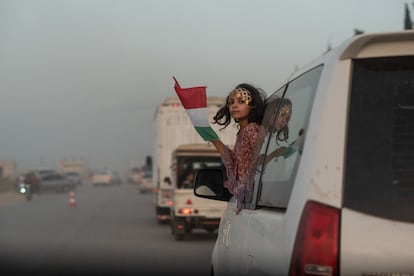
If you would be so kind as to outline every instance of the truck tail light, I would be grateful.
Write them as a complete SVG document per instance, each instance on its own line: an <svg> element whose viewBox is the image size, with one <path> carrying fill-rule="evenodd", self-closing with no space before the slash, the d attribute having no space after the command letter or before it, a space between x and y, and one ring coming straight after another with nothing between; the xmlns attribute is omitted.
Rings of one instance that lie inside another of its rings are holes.
<svg viewBox="0 0 414 276"><path fill-rule="evenodd" d="M191 199L189 198L188 198L185 204L188 205L192 205L193 204Z"/></svg>
<svg viewBox="0 0 414 276"><path fill-rule="evenodd" d="M299 225L291 261L290 271L289 275L299 276L300 275L338 275L339 271L339 258L338 254L339 244L339 219L340 213L338 209L318 203L310 201L305 205Z"/></svg>
<svg viewBox="0 0 414 276"><path fill-rule="evenodd" d="M186 215L188 215L192 213L190 208L183 208L179 210L180 213Z"/></svg>

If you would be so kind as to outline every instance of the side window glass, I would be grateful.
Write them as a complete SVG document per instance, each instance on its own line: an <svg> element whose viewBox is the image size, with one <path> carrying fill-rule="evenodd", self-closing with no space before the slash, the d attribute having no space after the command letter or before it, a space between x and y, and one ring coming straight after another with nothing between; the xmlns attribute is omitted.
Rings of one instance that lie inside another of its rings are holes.
<svg viewBox="0 0 414 276"><path fill-rule="evenodd" d="M264 156L261 168L262 172L259 190L258 205L271 207L286 208L289 200L295 177L296 169L299 163L306 135L306 128L314 95L318 85L322 69L322 65L307 72L289 83L286 91L282 98L280 91L277 92L269 98L266 117L263 125L269 124L266 136L268 137L266 147L263 147L261 152Z"/></svg>

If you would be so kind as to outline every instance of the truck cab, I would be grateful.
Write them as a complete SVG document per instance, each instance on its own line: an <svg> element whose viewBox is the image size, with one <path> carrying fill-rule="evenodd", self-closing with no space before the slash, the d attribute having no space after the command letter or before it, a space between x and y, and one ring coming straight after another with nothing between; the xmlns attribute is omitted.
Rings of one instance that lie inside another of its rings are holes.
<svg viewBox="0 0 414 276"><path fill-rule="evenodd" d="M171 229L171 231L176 240L181 240L195 228L204 229L209 232L213 232L218 229L221 217L227 205L227 202L213 201L195 196L193 190L194 190L193 183L196 174L199 169L204 169L213 168L224 169L224 165L222 164L220 155L214 146L205 144L185 144L177 147L172 156L173 171L172 187Z"/></svg>

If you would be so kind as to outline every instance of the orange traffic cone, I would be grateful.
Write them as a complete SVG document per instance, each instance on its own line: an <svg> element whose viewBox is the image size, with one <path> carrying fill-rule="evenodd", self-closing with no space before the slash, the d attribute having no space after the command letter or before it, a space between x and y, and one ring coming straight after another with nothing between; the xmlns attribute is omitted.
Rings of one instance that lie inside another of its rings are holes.
<svg viewBox="0 0 414 276"><path fill-rule="evenodd" d="M76 207L76 203L75 192L73 191L72 190L69 194L69 206L73 208L74 207Z"/></svg>

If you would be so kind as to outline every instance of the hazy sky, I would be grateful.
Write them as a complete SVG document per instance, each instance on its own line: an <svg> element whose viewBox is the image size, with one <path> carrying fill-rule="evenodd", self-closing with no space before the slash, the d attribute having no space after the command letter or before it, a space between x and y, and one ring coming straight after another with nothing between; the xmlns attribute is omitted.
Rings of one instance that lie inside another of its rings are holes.
<svg viewBox="0 0 414 276"><path fill-rule="evenodd" d="M335 46L353 35L355 28L370 32L403 30L404 3L408 3L413 14L412 1L392 0L318 0L306 1L284 0L34 0L0 0L0 160L15 161L21 170L43 165L54 167L61 158L84 158L95 168L107 166L122 170L133 160L144 163L146 155L152 155L153 141L152 133L153 117L157 104L167 96L174 95L172 75L176 76L183 87L206 84L208 95L225 96L239 82L248 82L260 87L270 95L296 66L304 65L325 51L328 44Z"/></svg>

